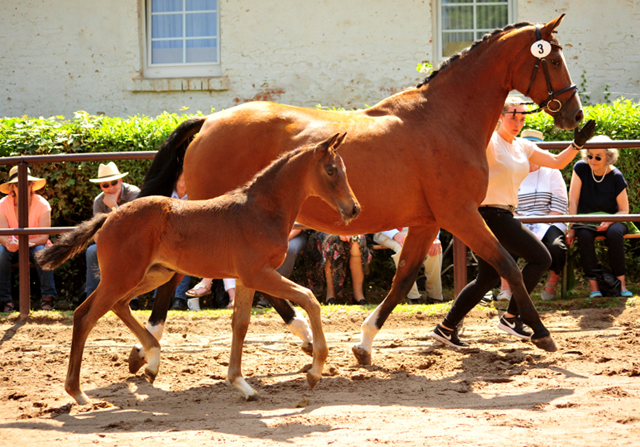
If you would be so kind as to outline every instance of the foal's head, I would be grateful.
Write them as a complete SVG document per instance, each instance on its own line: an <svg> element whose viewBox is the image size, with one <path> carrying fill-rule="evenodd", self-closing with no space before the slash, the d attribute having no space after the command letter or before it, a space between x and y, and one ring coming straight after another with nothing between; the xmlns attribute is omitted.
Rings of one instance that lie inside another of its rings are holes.
<svg viewBox="0 0 640 447"><path fill-rule="evenodd" d="M360 212L360 205L353 192L348 182L347 176L343 160L337 152L337 148L342 144L346 137L346 133L341 135L337 134L317 145L314 151L319 158L315 166L315 175L311 175L310 185L315 195L319 196L333 208L340 213L342 220L348 223L357 217Z"/></svg>

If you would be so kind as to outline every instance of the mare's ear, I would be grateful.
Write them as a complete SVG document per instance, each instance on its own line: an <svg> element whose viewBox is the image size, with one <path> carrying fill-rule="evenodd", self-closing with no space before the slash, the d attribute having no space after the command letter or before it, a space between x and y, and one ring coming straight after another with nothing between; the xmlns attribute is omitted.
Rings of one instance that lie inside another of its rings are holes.
<svg viewBox="0 0 640 447"><path fill-rule="evenodd" d="M344 134L340 135L341 134L336 134L332 139L332 140L329 145L329 149L334 152L337 151L338 147L343 143L346 138L347 133L345 132Z"/></svg>
<svg viewBox="0 0 640 447"><path fill-rule="evenodd" d="M564 13L557 18L556 19L549 22L544 25L541 30L541 34L543 38L549 38L552 34L555 29L559 26L563 19L565 15Z"/></svg>

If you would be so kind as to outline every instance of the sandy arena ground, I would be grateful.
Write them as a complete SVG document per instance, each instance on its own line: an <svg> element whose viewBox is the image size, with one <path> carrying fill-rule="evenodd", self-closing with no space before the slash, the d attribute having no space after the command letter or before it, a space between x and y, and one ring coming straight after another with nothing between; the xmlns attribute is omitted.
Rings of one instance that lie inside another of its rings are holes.
<svg viewBox="0 0 640 447"><path fill-rule="evenodd" d="M273 311L253 318L244 352L244 375L262 399L247 403L225 379L229 355L230 317L227 312L216 318L171 312L164 339L160 372L153 387L141 373L130 375L126 361L135 338L114 315L102 319L90 335L85 352L81 378L84 391L94 400L94 405L78 406L63 390L71 338L71 321L61 315L49 316L37 311L32 321L22 325L14 318L0 321L0 446L190 446L210 445L243 446L362 446L366 445L439 446L640 446L640 309L636 306L625 307L544 313L543 318L561 349L550 355L527 343L517 341L495 328L499 317L494 309L477 309L466 320L465 338L472 346L458 351L442 347L426 337L442 316L409 311L393 313L374 343L373 366L359 367L350 349L360 338L359 328L367 313L353 307L324 314L324 326L330 349L325 375L313 391L307 387L304 372L310 361Z"/></svg>

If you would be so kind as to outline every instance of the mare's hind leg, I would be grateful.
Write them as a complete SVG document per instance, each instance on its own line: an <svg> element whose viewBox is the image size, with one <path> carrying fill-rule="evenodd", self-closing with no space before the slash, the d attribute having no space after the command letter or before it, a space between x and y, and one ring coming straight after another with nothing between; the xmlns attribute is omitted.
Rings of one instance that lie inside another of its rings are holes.
<svg viewBox="0 0 640 447"><path fill-rule="evenodd" d="M312 333L306 318L288 301L265 294L265 298L274 308L281 317L291 333L301 339L302 343L301 349L307 354L313 356Z"/></svg>
<svg viewBox="0 0 640 447"><path fill-rule="evenodd" d="M438 231L437 226L425 226L423 227L410 227L401 252L400 258L390 291L382 303L364 321L361 328L361 340L360 344L353 346L352 350L359 364L370 365L373 340L394 308L405 299L416 279L420 268Z"/></svg>
<svg viewBox="0 0 640 447"><path fill-rule="evenodd" d="M159 296L156 297L150 321L155 321L155 325L148 323L146 325L146 329L158 342L161 338L168 307L164 305L167 300L167 294L172 297L174 288L168 288L173 284L177 285L183 275L174 272L158 265L154 265L148 271L141 282L132 292L134 296L148 292L165 284L164 290L158 290L158 296L162 293L163 297L158 301ZM143 365L147 363L150 359L145 351L144 344L136 344L131 350L128 361L130 373L135 374ZM157 373L157 368L151 365L146 368ZM137 335L134 329L124 320L122 321ZM156 312L156 319L152 318ZM171 299L169 296L168 300L170 303ZM138 337L141 343L143 341Z"/></svg>
<svg viewBox="0 0 640 447"><path fill-rule="evenodd" d="M526 290L521 273L516 263L488 228L478 211L474 209L466 214L462 220L460 211L457 219L453 219L447 229L462 240L466 245L495 269L499 275L507 280L511 287L513 297L516 301L522 321L533 329L534 333L531 338L531 342L539 348L554 353L557 349L555 343L548 330L544 325Z"/></svg>
<svg viewBox="0 0 640 447"><path fill-rule="evenodd" d="M65 382L65 389L67 393L75 399L78 404L82 405L90 403L91 401L82 390L80 386L80 372L84 347L88 336L98 319L111 309L114 303L118 300L117 296L107 292L105 287L100 284L96 290L75 310L73 317L73 324L72 339L67 376Z"/></svg>
<svg viewBox="0 0 640 447"><path fill-rule="evenodd" d="M242 353L243 345L250 320L252 303L255 290L246 288L239 279L236 282L236 295L233 309L232 324L232 338L229 364L227 377L230 383L243 394L244 398L249 401L258 399L258 394L244 379L241 371Z"/></svg>
<svg viewBox="0 0 640 447"><path fill-rule="evenodd" d="M121 300L114 305L113 310L116 314L134 334L140 342L144 351L144 357L140 359L147 363L145 374L150 383L153 383L157 375L159 369L160 353L160 345L157 339L134 317L128 304L130 299ZM136 294L130 294L132 299Z"/></svg>
<svg viewBox="0 0 640 447"><path fill-rule="evenodd" d="M145 327L159 342L162 336L167 315L174 293L175 289L182 279L184 275L176 272L169 281L163 285L159 286L156 297L154 301L152 312L150 317ZM132 349L129 356L129 371L134 375L147 361L145 357L144 350L141 345L135 345Z"/></svg>

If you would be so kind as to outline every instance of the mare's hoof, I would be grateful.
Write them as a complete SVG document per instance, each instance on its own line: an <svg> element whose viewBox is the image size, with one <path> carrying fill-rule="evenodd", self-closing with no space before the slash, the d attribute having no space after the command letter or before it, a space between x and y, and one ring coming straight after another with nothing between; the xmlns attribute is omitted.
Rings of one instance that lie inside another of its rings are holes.
<svg viewBox="0 0 640 447"><path fill-rule="evenodd" d="M310 387L312 390L319 381L321 377L321 376L316 377L309 372L307 374L307 381Z"/></svg>
<svg viewBox="0 0 640 447"><path fill-rule="evenodd" d="M352 351L356 358L359 364L365 366L371 365L371 353L360 347L356 345L352 347Z"/></svg>
<svg viewBox="0 0 640 447"><path fill-rule="evenodd" d="M302 344L301 348L304 353L310 356L313 356L313 346L312 342L307 342Z"/></svg>
<svg viewBox="0 0 640 447"><path fill-rule="evenodd" d="M149 382L149 383L153 384L156 378L157 374L152 372L148 370L145 370L145 374L144 372L146 378Z"/></svg>
<svg viewBox="0 0 640 447"><path fill-rule="evenodd" d="M259 400L259 396L256 392L255 394L249 395L246 397L246 401L257 401Z"/></svg>
<svg viewBox="0 0 640 447"><path fill-rule="evenodd" d="M548 352L556 352L558 349L551 335L547 335L540 338L531 338L531 341L535 346Z"/></svg>
<svg viewBox="0 0 640 447"><path fill-rule="evenodd" d="M131 350L128 361L129 365L129 370L131 374L137 373L140 368L147 362L145 358L141 357L140 352L140 348L135 346Z"/></svg>

